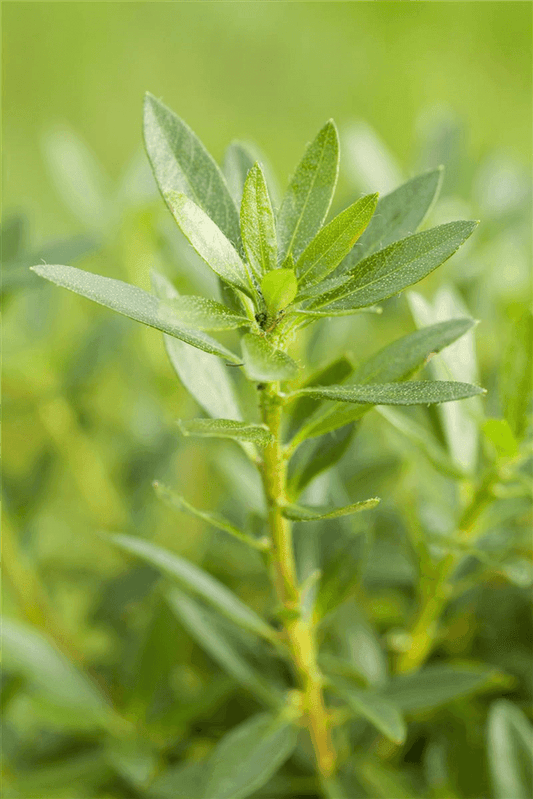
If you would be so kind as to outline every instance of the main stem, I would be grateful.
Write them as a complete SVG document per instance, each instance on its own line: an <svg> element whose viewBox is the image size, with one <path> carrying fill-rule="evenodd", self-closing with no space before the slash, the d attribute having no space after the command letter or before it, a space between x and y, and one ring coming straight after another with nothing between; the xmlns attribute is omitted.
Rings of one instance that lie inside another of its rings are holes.
<svg viewBox="0 0 533 799"><path fill-rule="evenodd" d="M332 745L328 714L325 706L322 677L317 661L316 630L311 620L302 618L302 598L296 572L291 524L282 514L282 507L286 500L286 486L287 466L281 440L282 401L277 392L278 388L276 383L267 385L262 392L262 416L272 435L272 441L264 450L262 466L262 477L268 508L268 518L272 547L272 558L275 590L282 609L282 616L292 658L304 698L305 713L319 773L323 780L328 780L335 771L336 755Z"/></svg>

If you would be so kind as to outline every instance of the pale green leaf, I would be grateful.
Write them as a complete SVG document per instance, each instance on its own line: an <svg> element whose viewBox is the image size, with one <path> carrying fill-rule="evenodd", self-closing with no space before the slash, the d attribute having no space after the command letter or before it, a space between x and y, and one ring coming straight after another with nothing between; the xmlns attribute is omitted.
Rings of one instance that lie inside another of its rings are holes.
<svg viewBox="0 0 533 799"><path fill-rule="evenodd" d="M236 203L240 205L242 197L244 184L248 173L255 163L260 162L265 177L270 197L274 206L279 206L279 188L269 162L265 155L255 143L239 141L233 141L228 147L224 155L223 170L229 188Z"/></svg>
<svg viewBox="0 0 533 799"><path fill-rule="evenodd" d="M484 393L484 390L474 385L456 382L438 381L413 381L404 383L392 383L361 385L346 385L304 388L292 393L288 396L299 396L303 394L318 398L362 404L381 405L405 405L428 404L454 401Z"/></svg>
<svg viewBox="0 0 533 799"><path fill-rule="evenodd" d="M245 372L249 379L266 382L292 379L298 371L298 365L284 352L275 348L263 337L247 333L242 340L242 349Z"/></svg>
<svg viewBox="0 0 533 799"><path fill-rule="evenodd" d="M373 691L358 689L351 684L336 677L333 681L336 690L355 714L362 716L388 738L398 745L404 743L407 733L407 728L400 709L389 699Z"/></svg>
<svg viewBox="0 0 533 799"><path fill-rule="evenodd" d="M282 514L289 519L300 522L334 519L374 508L379 504L380 499L376 497L338 508L305 506L299 505L287 505L282 508Z"/></svg>
<svg viewBox="0 0 533 799"><path fill-rule="evenodd" d="M298 284L294 271L289 268L280 268L266 274L261 281L261 289L268 311L271 316L276 316L277 313L287 307L294 299L297 293Z"/></svg>
<svg viewBox="0 0 533 799"><path fill-rule="evenodd" d="M144 290L121 281L96 275L70 266L52 265L38 265L31 268L34 272L50 281L130 318L161 331L205 352L217 355L233 363L239 363L238 357L202 331L195 331L176 320L169 305Z"/></svg>
<svg viewBox="0 0 533 799"><path fill-rule="evenodd" d="M352 248L370 221L376 207L378 194L373 194L362 198L343 211L328 224L322 228L307 246L296 263L296 273L298 277L299 284L304 287L320 282L339 265Z"/></svg>
<svg viewBox="0 0 533 799"><path fill-rule="evenodd" d="M177 115L148 92L145 97L144 110L144 136L146 148L156 181L166 202L169 191L184 193L200 207L213 221L235 247L240 247L240 236L238 212L223 175L216 163L195 134Z"/></svg>
<svg viewBox="0 0 533 799"><path fill-rule="evenodd" d="M533 314L528 310L512 322L508 335L508 339L502 359L500 386L500 397L504 415L517 439L521 440L526 432L533 388Z"/></svg>
<svg viewBox="0 0 533 799"><path fill-rule="evenodd" d="M223 304L204 297L187 295L177 297L169 302L174 318L185 325L201 330L230 330L245 326L251 326L251 321L247 317L240 315Z"/></svg>
<svg viewBox="0 0 533 799"><path fill-rule="evenodd" d="M277 225L279 249L279 258L282 263L290 253L296 261L302 252L321 226L328 212L334 192L338 174L339 152L338 134L333 122L329 121L321 130L315 139L307 148L290 182L279 211Z"/></svg>
<svg viewBox="0 0 533 799"><path fill-rule="evenodd" d="M496 452L499 457L515 457L518 453L518 445L508 422L504 419L491 419L486 420L483 426L483 431L486 437L494 447Z"/></svg>
<svg viewBox="0 0 533 799"><path fill-rule="evenodd" d="M267 426L238 421L227 419L194 419L192 420L179 420L178 423L180 429L184 435L237 439L237 440L250 442L262 447L266 446L272 440L272 436Z"/></svg>
<svg viewBox="0 0 533 799"><path fill-rule="evenodd" d="M489 765L495 799L531 799L533 786L533 727L520 709L507 700L499 700L492 705L489 712L487 733Z"/></svg>
<svg viewBox="0 0 533 799"><path fill-rule="evenodd" d="M277 246L275 221L264 175L260 165L256 163L249 172L245 182L242 199L240 216L241 232L245 254L256 278L260 281L262 275L277 267Z"/></svg>
<svg viewBox="0 0 533 799"><path fill-rule="evenodd" d="M232 730L219 742L208 763L209 775L204 799L245 799L267 783L294 751L297 740L297 732L296 728L268 714L260 714L249 719Z"/></svg>

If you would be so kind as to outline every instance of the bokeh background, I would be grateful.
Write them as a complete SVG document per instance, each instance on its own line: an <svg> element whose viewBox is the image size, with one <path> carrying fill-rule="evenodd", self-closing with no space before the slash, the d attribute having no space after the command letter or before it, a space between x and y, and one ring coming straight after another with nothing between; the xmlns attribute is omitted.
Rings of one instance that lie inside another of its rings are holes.
<svg viewBox="0 0 533 799"><path fill-rule="evenodd" d="M185 246L156 191L142 151L142 99L146 89L161 98L193 128L219 162L233 138L257 143L284 187L307 142L330 116L341 134L341 172L334 211L368 190L387 192L421 169L443 163L447 170L441 199L430 222L476 217L482 222L471 242L418 289L430 301L446 285L448 300L482 321L476 330L478 377L488 389L487 415L501 416L498 373L512 325L531 297L530 192L532 124L531 4L519 2L385 2L3 3L3 122L4 468L4 613L12 622L24 668L8 669L4 678L6 798L140 797L164 764L203 757L226 727L247 716L253 706L198 648L158 597L156 572L126 559L106 543L102 531L123 531L147 537L202 563L258 608L268 605L267 585L254 559L195 520L174 515L153 496L152 479L164 479L199 507L231 509L233 496L247 494L250 512L261 507L257 486L232 448L204 446L181 439L174 420L198 412L167 364L161 336L40 280L27 269L33 262L68 263L149 288L150 270L158 267L182 289L197 292L209 284L207 273ZM416 461L417 455L379 419L369 419L366 431L343 462L340 492L387 496L375 520L375 548L365 575L365 610L382 642L394 644L405 622L414 576L402 521L411 508L431 530L448 527L448 484ZM443 655L485 660L514 678L504 691L531 715L531 658L527 603L532 570L520 546L507 566L457 609ZM491 792L484 731L485 705L459 705L430 720L436 735L417 733L401 754L379 751L402 769L426 768L433 796L486 796ZM43 631L89 671L122 714L139 725L138 752L93 729L49 687L58 678L53 657L28 630ZM359 356L414 328L406 301L391 300L387 314L339 321L327 341L317 341L310 355L316 364L347 349ZM493 524L504 537L517 517L528 527L527 507L519 505L502 512ZM375 777L367 796L387 796L387 783ZM444 750L455 765L442 781ZM315 795L302 775L297 795ZM312 547L301 544L302 560L312 560ZM435 744L424 762L422 740Z"/></svg>

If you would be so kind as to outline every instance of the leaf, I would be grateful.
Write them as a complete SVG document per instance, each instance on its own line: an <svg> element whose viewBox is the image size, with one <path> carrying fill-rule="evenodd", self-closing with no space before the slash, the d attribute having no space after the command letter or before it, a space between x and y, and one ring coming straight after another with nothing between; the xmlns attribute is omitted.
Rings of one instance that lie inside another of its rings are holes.
<svg viewBox="0 0 533 799"><path fill-rule="evenodd" d="M188 435L209 437L228 438L250 442L262 447L268 445L272 439L272 435L266 425L260 425L226 419L194 419L192 420L179 420L178 424L183 434Z"/></svg>
<svg viewBox="0 0 533 799"><path fill-rule="evenodd" d="M169 359L181 382L206 413L213 417L241 419L241 414L234 387L228 373L228 369L217 357L206 352L196 351L180 341L168 335L163 335L164 341ZM165 300L171 300L179 296L172 284L160 274L152 272L152 283L155 294Z"/></svg>
<svg viewBox="0 0 533 799"><path fill-rule="evenodd" d="M484 393L483 389L470 384L442 381L412 381L405 383L392 383L361 385L345 385L303 388L291 393L289 397L305 394L312 397L364 404L381 405L405 405L428 404L453 401Z"/></svg>
<svg viewBox="0 0 533 799"><path fill-rule="evenodd" d="M31 268L35 273L56 284L94 301L119 313L175 337L196 348L223 358L233 363L239 363L238 357L205 333L188 328L173 318L170 307L153 295L135 286L117 280L96 275L73 267L57 265L38 265Z"/></svg>
<svg viewBox="0 0 533 799"><path fill-rule="evenodd" d="M342 263L340 272L344 273L348 271L357 263L377 250L381 250L396 241L414 233L423 221L435 201L441 187L444 170L442 166L423 173L408 181L392 192L380 198L375 212L367 228L356 245Z"/></svg>
<svg viewBox="0 0 533 799"><path fill-rule="evenodd" d="M501 699L492 704L489 712L487 736L488 744L489 766L495 799L530 799L533 782L533 728L524 713L509 701Z"/></svg>
<svg viewBox="0 0 533 799"><path fill-rule="evenodd" d="M110 537L110 541L122 549L142 559L174 580L184 589L201 597L209 604L240 627L248 630L270 641L277 640L275 631L250 608L246 605L228 588L199 567L173 553L150 542L131 536L119 534Z"/></svg>
<svg viewBox="0 0 533 799"><path fill-rule="evenodd" d="M362 716L393 742L399 745L405 741L407 733L407 727L400 711L393 702L379 694L369 690L361 690L337 677L332 680L336 691L356 714Z"/></svg>
<svg viewBox="0 0 533 799"><path fill-rule="evenodd" d="M368 306L397 294L409 286L421 280L452 256L473 232L478 223L467 221L448 223L410 236L379 251L361 261L350 270L345 281L322 294L310 306L313 310L319 309L323 315L327 315L329 310L349 310Z"/></svg>
<svg viewBox="0 0 533 799"><path fill-rule="evenodd" d="M258 697L267 707L279 707L283 698L283 693L257 673L229 639L225 637L220 627L216 625L216 620L195 601L183 595L181 591L174 589L168 593L168 603L197 644L209 654L218 664L223 669L241 685Z"/></svg>
<svg viewBox="0 0 533 799"><path fill-rule="evenodd" d="M265 382L291 379L296 375L298 368L297 364L284 352L275 348L263 337L247 333L242 340L242 349L245 373L250 380L265 381Z"/></svg>
<svg viewBox="0 0 533 799"><path fill-rule="evenodd" d="M287 505L282 508L282 515L291 520L300 522L333 519L353 514L365 510L369 510L379 505L380 499L376 497L337 508L325 508L296 505Z"/></svg>
<svg viewBox="0 0 533 799"><path fill-rule="evenodd" d="M260 281L262 275L277 267L277 246L275 221L264 175L260 165L256 163L249 172L244 185L240 216L241 232L245 254L256 278Z"/></svg>
<svg viewBox="0 0 533 799"><path fill-rule="evenodd" d="M209 775L204 799L244 799L265 785L291 755L297 743L297 729L267 714L260 714L249 719L232 730L218 743L208 763Z"/></svg>
<svg viewBox="0 0 533 799"><path fill-rule="evenodd" d="M354 424L348 424L322 437L318 440L306 441L299 448L290 460L289 467L288 491L290 497L297 497L311 481L321 473L332 466L340 460L350 445L354 432Z"/></svg>
<svg viewBox="0 0 533 799"><path fill-rule="evenodd" d="M254 296L253 286L246 267L234 246L221 230L204 211L184 194L169 190L165 195L167 203L180 229L196 252L221 279L233 287L242 291L249 296Z"/></svg>
<svg viewBox="0 0 533 799"><path fill-rule="evenodd" d="M291 253L296 261L302 252L321 226L328 212L335 188L338 173L339 151L338 134L333 122L329 121L321 130L315 139L307 148L290 182L279 211L277 226L280 263Z"/></svg>
<svg viewBox="0 0 533 799"><path fill-rule="evenodd" d="M268 311L271 316L275 316L278 312L289 306L296 296L298 287L296 276L293 269L285 268L280 268L270 272L264 276L261 282L261 289Z"/></svg>
<svg viewBox="0 0 533 799"><path fill-rule="evenodd" d="M151 799L204 799L204 794L206 775L206 767L203 762L189 761L182 761L177 765L172 766L158 776L148 789L147 796Z"/></svg>
<svg viewBox="0 0 533 799"><path fill-rule="evenodd" d="M238 211L230 194L223 175L216 163L195 134L177 115L151 94L147 92L144 103L144 137L147 153L159 188L164 199L168 202L168 192L177 192L184 193L202 209L236 248L240 247L240 235Z"/></svg>
<svg viewBox="0 0 533 799"><path fill-rule="evenodd" d="M327 385L341 382L353 372L353 364L346 356L342 356L311 374L309 378L303 383L302 387L306 387L316 385ZM318 400L307 397L301 397L287 407L287 412L289 431L292 436L305 420L308 419L316 408Z"/></svg>
<svg viewBox="0 0 533 799"><path fill-rule="evenodd" d="M230 535L246 544L262 551L268 548L268 542L264 539L257 539L243 532L220 514L198 509L189 504L184 498L174 492L166 486L156 481L152 484L158 497L168 505L179 512L187 513L194 517L198 518L217 529Z"/></svg>
<svg viewBox="0 0 533 799"><path fill-rule="evenodd" d="M296 272L301 286L305 287L319 282L337 267L349 252L370 221L376 207L378 194L373 194L362 198L343 211L328 224L322 228L307 246L298 260L296 266Z"/></svg>
<svg viewBox="0 0 533 799"><path fill-rule="evenodd" d="M504 419L500 419L490 418L485 421L482 428L486 438L492 443L499 457L515 457L518 453L518 445L508 422Z"/></svg>
<svg viewBox="0 0 533 799"><path fill-rule="evenodd" d="M238 208L241 203L245 181L248 174L258 159L254 155L249 145L243 142L237 141L233 141L227 148L224 155L222 170L231 194Z"/></svg>
<svg viewBox="0 0 533 799"><path fill-rule="evenodd" d="M517 439L521 441L527 428L529 411L533 389L533 314L528 310L514 321L509 332L509 336L502 361L500 385L500 397L504 415Z"/></svg>
<svg viewBox="0 0 533 799"><path fill-rule="evenodd" d="M246 317L238 314L223 304L207 298L187 295L189 296L179 296L169 302L174 318L186 325L201 330L230 330L245 326L249 326L252 322Z"/></svg>

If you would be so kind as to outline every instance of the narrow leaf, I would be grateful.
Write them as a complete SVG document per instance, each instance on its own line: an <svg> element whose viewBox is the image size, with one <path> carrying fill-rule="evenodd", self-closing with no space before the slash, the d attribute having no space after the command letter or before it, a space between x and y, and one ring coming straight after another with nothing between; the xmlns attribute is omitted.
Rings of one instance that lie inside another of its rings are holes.
<svg viewBox="0 0 533 799"><path fill-rule="evenodd" d="M250 380L267 381L287 380L292 378L296 375L298 368L297 364L285 353L275 348L263 337L247 333L242 340L242 348L245 372Z"/></svg>
<svg viewBox="0 0 533 799"><path fill-rule="evenodd" d="M289 519L300 522L335 519L340 517L349 515L376 507L379 503L380 499L376 497L338 508L316 507L297 505L290 505L282 507L282 515Z"/></svg>
<svg viewBox="0 0 533 799"><path fill-rule="evenodd" d="M288 396L298 396L305 394L314 397L361 404L382 405L405 405L428 404L453 401L484 393L484 390L474 385L456 382L438 381L413 381L405 383L388 383L380 384L315 387L299 389Z"/></svg>
<svg viewBox="0 0 533 799"><path fill-rule="evenodd" d="M250 442L262 447L266 446L272 440L272 436L268 428L264 425L259 425L227 419L194 419L185 421L183 420L177 421L180 429L184 435L202 436L206 437L229 438Z"/></svg>
<svg viewBox="0 0 533 799"><path fill-rule="evenodd" d="M349 359L345 356L341 357L312 373L307 380L303 383L302 387L307 387L315 385L328 385L343 382L353 371L353 365ZM308 397L301 397L287 407L287 412L289 423L289 433L294 434L295 430L307 419L308 419L316 408L318 401Z"/></svg>
<svg viewBox="0 0 533 799"><path fill-rule="evenodd" d="M488 746L489 764L495 799L530 799L533 785L533 728L524 713L508 700L498 700L490 709L488 721Z"/></svg>
<svg viewBox="0 0 533 799"><path fill-rule="evenodd" d="M296 271L300 285L304 287L317 283L322 280L339 265L352 248L370 221L376 207L378 194L374 194L362 198L343 211L327 225L321 229L304 250L296 265Z"/></svg>
<svg viewBox="0 0 533 799"><path fill-rule="evenodd" d="M298 287L296 276L292 268L280 268L270 272L264 276L261 282L261 289L268 311L271 316L275 316L280 311L289 306L296 296Z"/></svg>
<svg viewBox="0 0 533 799"><path fill-rule="evenodd" d="M308 147L291 180L281 205L278 217L278 226L279 258L282 263L291 252L296 260L322 225L329 209L335 188L338 173L339 151L338 134L333 122L329 121L321 130L315 139Z"/></svg>
<svg viewBox="0 0 533 799"><path fill-rule="evenodd" d="M117 280L96 275L73 267L57 265L38 265L31 268L34 272L48 280L96 302L132 319L159 330L205 352L217 355L233 363L239 363L238 357L205 333L188 328L175 319L171 307L153 295L135 286Z"/></svg>
<svg viewBox="0 0 533 799"><path fill-rule="evenodd" d="M524 436L528 423L528 414L530 407L533 388L533 317L531 311L527 310L512 323L502 361L500 396L504 415L516 437L520 440Z"/></svg>
<svg viewBox="0 0 533 799"><path fill-rule="evenodd" d="M257 160L249 147L244 142L234 141L227 148L224 154L222 169L224 175L230 192L238 208L241 203L245 181L249 171L253 167Z"/></svg>
<svg viewBox="0 0 533 799"><path fill-rule="evenodd" d="M207 298L189 295L177 297L169 303L175 317L179 322L200 330L230 330L245 326L249 326L252 322L247 317L240 315L223 304Z"/></svg>
<svg viewBox="0 0 533 799"><path fill-rule="evenodd" d="M169 191L184 193L200 207L213 221L235 247L239 247L240 237L238 212L223 175L216 163L195 134L177 115L148 92L145 97L144 110L144 136L146 148L156 181L165 200Z"/></svg>
<svg viewBox="0 0 533 799"><path fill-rule="evenodd" d="M348 424L325 435L318 440L306 441L297 450L295 454L290 460L289 471L288 489L290 498L297 497L314 478L337 463L344 455L351 443L355 429L354 424Z"/></svg>
<svg viewBox="0 0 533 799"><path fill-rule="evenodd" d="M277 246L275 221L264 175L260 165L256 163L249 172L244 187L240 214L241 232L245 253L253 272L259 281L264 273L277 268Z"/></svg>
<svg viewBox="0 0 533 799"><path fill-rule="evenodd" d="M398 707L388 699L381 695L370 691L361 690L336 677L333 682L336 690L356 715L362 716L393 742L399 745L405 741L407 733L406 723Z"/></svg>

